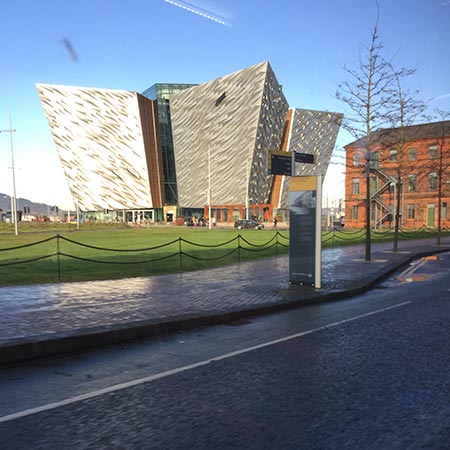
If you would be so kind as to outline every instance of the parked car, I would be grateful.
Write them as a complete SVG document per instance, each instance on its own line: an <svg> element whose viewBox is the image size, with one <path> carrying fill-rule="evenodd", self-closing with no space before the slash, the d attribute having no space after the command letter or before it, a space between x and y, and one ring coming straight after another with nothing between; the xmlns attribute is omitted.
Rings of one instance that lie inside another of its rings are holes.
<svg viewBox="0 0 450 450"><path fill-rule="evenodd" d="M235 220L234 227L238 229L250 228L257 229L261 230L260 229L264 228L264 224L257 222L253 220L245 219L241 219L236 221Z"/></svg>

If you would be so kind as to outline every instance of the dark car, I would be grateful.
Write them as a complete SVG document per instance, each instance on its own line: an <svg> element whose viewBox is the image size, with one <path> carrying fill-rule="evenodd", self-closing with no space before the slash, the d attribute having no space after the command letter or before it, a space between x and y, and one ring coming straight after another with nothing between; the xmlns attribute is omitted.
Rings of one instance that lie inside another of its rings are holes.
<svg viewBox="0 0 450 450"><path fill-rule="evenodd" d="M235 220L234 227L238 229L251 228L256 229L260 229L264 228L264 224L262 224L253 220L245 219L241 219L236 221Z"/></svg>

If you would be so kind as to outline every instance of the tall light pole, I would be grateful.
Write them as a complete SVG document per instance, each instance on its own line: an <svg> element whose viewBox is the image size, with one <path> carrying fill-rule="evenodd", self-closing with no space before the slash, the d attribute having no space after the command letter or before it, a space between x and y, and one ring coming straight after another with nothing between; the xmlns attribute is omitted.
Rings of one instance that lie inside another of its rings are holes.
<svg viewBox="0 0 450 450"><path fill-rule="evenodd" d="M211 205L211 159L210 144L208 144L208 211L208 218L209 216L208 225L209 229L212 229Z"/></svg>
<svg viewBox="0 0 450 450"><path fill-rule="evenodd" d="M76 212L77 230L81 229L80 228L80 209L79 205L80 199L79 188L79 184L78 169L77 171L77 195Z"/></svg>
<svg viewBox="0 0 450 450"><path fill-rule="evenodd" d="M16 191L15 174L15 168L14 159L13 142L12 133L17 131L14 129L12 129L11 111L9 111L9 129L5 130L0 130L0 132L6 132L10 134L11 161L12 167L11 165L12 173L13 191L13 195L11 201L11 219L14 223L15 227L15 235L18 235L18 228L17 205Z"/></svg>
<svg viewBox="0 0 450 450"><path fill-rule="evenodd" d="M251 158L247 157L247 185L246 189L245 206L245 219L249 219L249 192L250 172L250 159Z"/></svg>

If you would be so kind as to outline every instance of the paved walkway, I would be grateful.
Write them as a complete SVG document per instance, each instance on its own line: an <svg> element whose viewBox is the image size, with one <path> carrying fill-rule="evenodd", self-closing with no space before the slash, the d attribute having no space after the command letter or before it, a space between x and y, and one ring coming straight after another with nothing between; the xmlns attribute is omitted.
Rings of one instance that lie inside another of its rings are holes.
<svg viewBox="0 0 450 450"><path fill-rule="evenodd" d="M279 256L232 266L178 274L117 280L8 287L0 287L0 364L106 344L142 336L158 334L178 329L242 318L247 315L272 311L313 302L334 300L367 290L376 282L417 257L450 250L450 238L445 237L441 246L435 246L435 239L423 239L412 241L400 241L398 253L392 253L392 243L372 244L372 262L364 262L364 245L324 249L322 255L322 289L288 284L288 256Z"/></svg>

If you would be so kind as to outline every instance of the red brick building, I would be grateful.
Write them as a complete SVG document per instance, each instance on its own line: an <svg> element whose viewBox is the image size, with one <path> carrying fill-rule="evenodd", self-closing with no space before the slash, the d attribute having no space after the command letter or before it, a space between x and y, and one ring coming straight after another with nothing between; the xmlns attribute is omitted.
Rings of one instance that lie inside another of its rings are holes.
<svg viewBox="0 0 450 450"><path fill-rule="evenodd" d="M366 167L370 166L370 189L371 221L373 228L387 228L394 227L397 193L400 189L400 226L404 228L418 228L422 226L438 227L438 212L439 196L441 200L441 226L450 226L450 153L450 120L413 126L380 130L371 134L371 150L367 153L365 137L345 146L346 154L346 171L345 218L346 228L361 228L365 226L366 218Z"/></svg>

